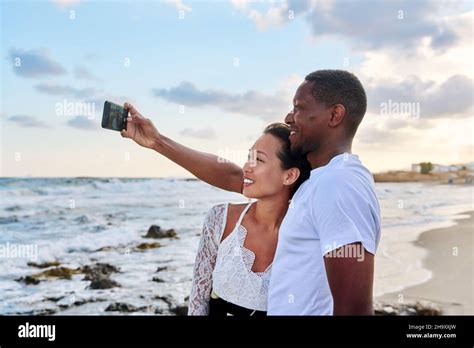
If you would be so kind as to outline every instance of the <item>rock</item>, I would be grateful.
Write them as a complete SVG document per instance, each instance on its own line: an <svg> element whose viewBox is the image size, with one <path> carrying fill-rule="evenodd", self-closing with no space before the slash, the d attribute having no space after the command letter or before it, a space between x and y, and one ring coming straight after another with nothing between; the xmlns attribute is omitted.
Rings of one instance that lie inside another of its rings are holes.
<svg viewBox="0 0 474 348"><path fill-rule="evenodd" d="M59 307L64 310L72 307L82 306L83 305L89 303L101 302L108 301L108 299L96 298L91 298L87 299L84 299L78 300L73 303L67 303L59 304Z"/></svg>
<svg viewBox="0 0 474 348"><path fill-rule="evenodd" d="M64 267L57 267L38 273L34 274L30 276L22 277L15 280L27 284L35 284L33 285L39 284L43 280L50 278L69 279L75 274L81 273L81 268L75 269Z"/></svg>
<svg viewBox="0 0 474 348"><path fill-rule="evenodd" d="M155 296L154 299L157 299L163 301L169 306L171 306L172 302L168 297L164 296Z"/></svg>
<svg viewBox="0 0 474 348"><path fill-rule="evenodd" d="M187 316L188 310L188 306L186 305L180 305L172 308L169 310L177 316Z"/></svg>
<svg viewBox="0 0 474 348"><path fill-rule="evenodd" d="M44 309L36 311L34 311L33 315L37 316L50 315L54 314L58 311L56 309L52 309L48 308L49 309Z"/></svg>
<svg viewBox="0 0 474 348"><path fill-rule="evenodd" d="M80 224L82 224L89 223L90 221L89 219L86 215L82 215L72 220Z"/></svg>
<svg viewBox="0 0 474 348"><path fill-rule="evenodd" d="M121 285L115 281L111 279L106 276L100 276L96 278L94 278L91 282L91 283L88 288L91 289L95 290L100 289L108 289L116 287L121 287Z"/></svg>
<svg viewBox="0 0 474 348"><path fill-rule="evenodd" d="M436 316L441 315L441 310L431 303L423 304L419 302L417 302L414 307L417 313L417 315Z"/></svg>
<svg viewBox="0 0 474 348"><path fill-rule="evenodd" d="M158 277L155 277L151 280L159 283L164 283L165 281Z"/></svg>
<svg viewBox="0 0 474 348"><path fill-rule="evenodd" d="M41 278L52 278L67 279L71 279L72 275L78 274L82 273L80 269L73 269L65 267L57 267L42 272L38 274L34 275L34 277Z"/></svg>
<svg viewBox="0 0 474 348"><path fill-rule="evenodd" d="M141 243L135 247L135 250L140 251L144 251L144 250L156 248L161 247L161 244L159 243Z"/></svg>
<svg viewBox="0 0 474 348"><path fill-rule="evenodd" d="M26 276L24 277L20 277L22 278L15 279L15 281L22 282L28 285L36 285L40 283L40 280L34 277L30 276Z"/></svg>
<svg viewBox="0 0 474 348"><path fill-rule="evenodd" d="M18 216L12 216L8 217L0 217L0 224L5 224L14 223L19 221L17 217Z"/></svg>
<svg viewBox="0 0 474 348"><path fill-rule="evenodd" d="M164 267L158 267L155 273L157 273L168 269L168 267L166 266L162 266Z"/></svg>
<svg viewBox="0 0 474 348"><path fill-rule="evenodd" d="M166 230L168 231L161 230L160 226L154 225L153 225L149 228L148 233L142 238L153 238L157 239L162 238L173 238L177 237L177 234L174 229Z"/></svg>
<svg viewBox="0 0 474 348"><path fill-rule="evenodd" d="M374 304L374 309L375 315L392 316L421 316L442 315L442 310L433 304L434 303L424 301L426 302L421 303L421 302L401 304L399 303L393 303L389 305L376 302Z"/></svg>
<svg viewBox="0 0 474 348"><path fill-rule="evenodd" d="M109 251L116 249L114 248L116 247L109 246L105 246L103 247L102 247L94 251L94 252Z"/></svg>
<svg viewBox="0 0 474 348"><path fill-rule="evenodd" d="M62 297L49 297L45 298L45 301L57 302L64 298L64 296L60 296Z"/></svg>
<svg viewBox="0 0 474 348"><path fill-rule="evenodd" d="M10 211L8 212L15 211L21 210L21 207L18 205L15 205L5 208L5 211Z"/></svg>
<svg viewBox="0 0 474 348"><path fill-rule="evenodd" d="M32 262L28 262L27 265L32 267L41 268L46 268L54 266L59 266L60 264L61 263L57 261L53 261L51 262L46 262L38 264L39 263Z"/></svg>
<svg viewBox="0 0 474 348"><path fill-rule="evenodd" d="M139 310L140 309L132 305L124 303L112 303L114 304L110 304L105 310L107 312L111 311L126 312L135 312Z"/></svg>
<svg viewBox="0 0 474 348"><path fill-rule="evenodd" d="M383 308L383 311L384 315L396 315L397 313L394 308L390 306L387 306Z"/></svg>
<svg viewBox="0 0 474 348"><path fill-rule="evenodd" d="M83 280L92 280L101 276L108 276L113 273L120 273L120 269L112 265L108 264L100 263L96 263L98 264L91 265L87 265L82 268L82 272L86 274Z"/></svg>
<svg viewBox="0 0 474 348"><path fill-rule="evenodd" d="M17 279L17 281L23 282L27 284L38 284L41 280L45 280L51 278L67 279L70 280L72 275L81 273L81 269L73 269L65 267L56 267L39 273Z"/></svg>
<svg viewBox="0 0 474 348"><path fill-rule="evenodd" d="M82 268L83 273L85 273L83 280L91 280L91 284L89 285L89 289L107 289L116 287L120 287L121 285L115 281L109 278L112 273L119 273L120 269L112 265L108 264L100 263L92 265L87 265Z"/></svg>

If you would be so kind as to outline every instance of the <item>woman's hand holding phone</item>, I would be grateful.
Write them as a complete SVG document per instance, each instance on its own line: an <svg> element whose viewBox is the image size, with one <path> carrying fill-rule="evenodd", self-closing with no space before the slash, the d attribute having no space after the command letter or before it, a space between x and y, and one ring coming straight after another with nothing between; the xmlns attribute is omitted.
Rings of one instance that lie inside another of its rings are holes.
<svg viewBox="0 0 474 348"><path fill-rule="evenodd" d="M125 138L129 138L133 140L138 144L144 147L148 148L152 148L160 134L153 124L151 120L144 117L134 108L134 106L128 103L124 103L124 107L129 110L130 115L127 119L127 129L122 131L121 132L121 136Z"/></svg>

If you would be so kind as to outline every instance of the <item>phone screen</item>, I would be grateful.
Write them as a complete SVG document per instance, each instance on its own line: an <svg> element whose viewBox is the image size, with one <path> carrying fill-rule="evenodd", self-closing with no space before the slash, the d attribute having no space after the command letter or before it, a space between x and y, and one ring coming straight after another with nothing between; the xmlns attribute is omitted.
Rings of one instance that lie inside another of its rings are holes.
<svg viewBox="0 0 474 348"><path fill-rule="evenodd" d="M107 101L104 103L104 108L102 122L102 127L108 129L119 131L126 129L126 119L128 115L128 110L117 104Z"/></svg>

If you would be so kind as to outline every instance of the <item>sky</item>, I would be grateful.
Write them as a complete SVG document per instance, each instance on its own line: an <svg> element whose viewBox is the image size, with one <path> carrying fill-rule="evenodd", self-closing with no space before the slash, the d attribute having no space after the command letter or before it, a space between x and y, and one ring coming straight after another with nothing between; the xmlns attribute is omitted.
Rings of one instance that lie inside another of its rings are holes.
<svg viewBox="0 0 474 348"><path fill-rule="evenodd" d="M1 0L1 45L0 176L66 177L87 176L139 177L178 177L191 176L187 172L152 150L142 148L118 133L100 128L103 104L106 99L119 104L129 101L146 117L150 118L161 133L185 145L221 156L243 165L250 147L269 123L283 121L291 106L294 93L307 74L318 69L343 69L353 72L365 87L368 98L368 110L355 138L352 149L372 172L410 168L411 164L426 161L444 164L468 163L473 161L474 128L473 5L472 1L353 1L349 0L251 1L142 1L17 1Z"/></svg>

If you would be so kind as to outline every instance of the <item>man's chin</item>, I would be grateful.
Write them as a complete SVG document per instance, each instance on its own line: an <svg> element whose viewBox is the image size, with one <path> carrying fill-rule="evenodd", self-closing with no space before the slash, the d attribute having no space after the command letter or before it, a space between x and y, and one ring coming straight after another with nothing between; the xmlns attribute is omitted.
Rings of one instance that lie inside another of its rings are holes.
<svg viewBox="0 0 474 348"><path fill-rule="evenodd" d="M303 150L301 146L297 144L293 143L291 143L290 150L293 156L300 156L304 155L303 152Z"/></svg>

